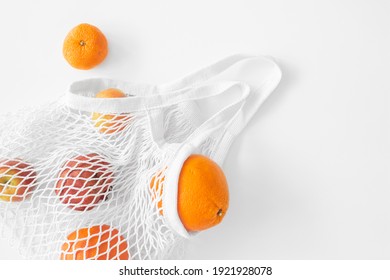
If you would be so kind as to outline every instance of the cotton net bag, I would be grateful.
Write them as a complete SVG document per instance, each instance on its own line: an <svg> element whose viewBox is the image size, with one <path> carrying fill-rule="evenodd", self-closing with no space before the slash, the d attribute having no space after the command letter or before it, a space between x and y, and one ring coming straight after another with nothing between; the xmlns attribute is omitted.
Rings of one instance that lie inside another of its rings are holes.
<svg viewBox="0 0 390 280"><path fill-rule="evenodd" d="M232 142L252 117L261 104L276 87L281 78L281 70L271 58L260 56L233 55L172 83L160 85L141 85L106 79L91 79L74 82L66 93L57 101L38 108L16 112L0 117L0 231L19 251L27 259L168 259L181 257L188 239L198 233L187 231L181 222L177 210L178 178L184 161L192 154L200 154L208 157L221 166ZM118 88L127 95L123 98L95 98L96 93L107 88ZM164 192L152 191L162 187ZM101 126L101 122L108 122L108 126ZM155 186L157 181L161 186Z"/></svg>

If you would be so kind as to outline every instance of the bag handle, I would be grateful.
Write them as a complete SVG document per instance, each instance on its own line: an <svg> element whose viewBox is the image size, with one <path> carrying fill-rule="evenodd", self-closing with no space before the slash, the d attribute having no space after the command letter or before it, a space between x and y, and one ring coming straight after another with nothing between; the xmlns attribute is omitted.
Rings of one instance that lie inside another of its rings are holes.
<svg viewBox="0 0 390 280"><path fill-rule="evenodd" d="M70 89L65 95L62 100L66 105L74 109L88 112L109 113L117 114L143 111L148 110L158 109L174 105L184 101L193 100L199 100L219 95L231 87L238 82L232 81L220 81L216 83L208 83L189 86L178 89L174 89L157 94L158 90L153 87L127 84L123 84L119 81L100 78L95 78L74 82ZM122 98L95 98L94 95L99 91L110 87L116 87L124 90L129 96Z"/></svg>
<svg viewBox="0 0 390 280"><path fill-rule="evenodd" d="M188 140L195 144L200 142L217 129L225 125L225 129L217 149L214 153L215 159L221 163L228 148L235 137L247 124L259 107L276 87L281 79L281 73L280 69L273 59L263 56L233 55L219 61L182 78L174 82L155 86L149 85L137 85L106 79L92 79L80 81L72 84L70 91L64 97L64 102L73 109L103 113L122 113L140 111L148 111L153 121L162 121L155 109L161 108L189 100L199 100L219 96L223 97L233 86L240 86L242 93L235 98L230 105L213 115L211 119L200 125ZM93 98L94 93L108 87L114 87L117 85L132 95L125 98L111 99ZM250 65L255 67L252 79L248 79ZM156 133L156 141L162 141L162 136ZM229 71L238 69L238 73L229 74ZM232 113L233 108L237 109L236 114ZM244 84L250 89L244 89Z"/></svg>
<svg viewBox="0 0 390 280"><path fill-rule="evenodd" d="M217 163L222 164L224 159L231 144L235 138L247 124L261 105L276 87L281 79L281 70L273 59L261 56L233 55L189 75L172 83L158 86L158 91L169 91L184 87L198 86L203 83L212 83L214 79L230 69L238 66L242 68L241 74L236 73L226 79L238 80L237 84L240 88L241 94L230 104L212 116L202 124L188 137L186 142L196 147L200 145L203 141L217 130L223 128L214 150L211 156ZM253 81L245 82L247 71L249 65L253 68L258 68L254 72L254 77ZM221 98L225 94L220 92ZM261 83L256 83L258 79Z"/></svg>
<svg viewBox="0 0 390 280"><path fill-rule="evenodd" d="M179 89L196 85L209 80L214 77L223 72L237 63L246 59L254 58L254 56L247 55L243 54L236 54L227 57L216 62L210 65L193 72L177 80L172 82L159 85L156 86L156 92L160 93L178 90Z"/></svg>
<svg viewBox="0 0 390 280"><path fill-rule="evenodd" d="M235 112L240 105L242 107L249 94L249 87L241 82L229 81L219 81L213 83L202 85L198 85L188 88L184 91L175 92L176 98L171 99L173 102L163 103L162 106L145 109L148 115L154 141L161 149L166 143L163 129L164 125L163 110L160 109L168 106L180 104L180 102L186 102L206 100L213 98L221 99L230 98L232 101L218 112L213 115L198 127L188 136L184 142L195 146L211 133L225 124ZM165 96L170 99L166 94Z"/></svg>

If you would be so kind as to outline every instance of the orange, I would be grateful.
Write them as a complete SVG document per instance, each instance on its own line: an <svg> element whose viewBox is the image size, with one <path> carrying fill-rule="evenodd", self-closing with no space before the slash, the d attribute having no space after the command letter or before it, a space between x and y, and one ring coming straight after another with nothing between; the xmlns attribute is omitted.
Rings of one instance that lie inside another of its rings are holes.
<svg viewBox="0 0 390 280"><path fill-rule="evenodd" d="M131 117L127 114L103 114L95 112L92 115L92 119L94 122L95 127L97 127L101 133L110 134L121 131L127 126L127 122ZM123 92L118 89L113 88L109 88L100 92L96 95L96 98L122 98L127 96Z"/></svg>
<svg viewBox="0 0 390 280"><path fill-rule="evenodd" d="M82 23L73 28L67 35L64 41L63 46L63 56L71 66L77 69L86 70L90 69L100 64L106 57L108 53L108 45L107 40L103 33L96 27L92 25L86 23Z"/></svg>
<svg viewBox="0 0 390 280"><path fill-rule="evenodd" d="M68 235L67 240L61 247L62 252L60 258L62 260L126 260L130 259L128 244L124 237L120 235L118 230L107 225L97 225L87 228L82 228L75 231Z"/></svg>
<svg viewBox="0 0 390 280"><path fill-rule="evenodd" d="M126 96L121 90L114 88L110 88L103 90L97 93L95 97L98 98L117 98L126 97Z"/></svg>
<svg viewBox="0 0 390 280"><path fill-rule="evenodd" d="M229 203L229 192L226 178L221 168L212 160L202 155L191 155L184 163L179 177L178 194L178 214L185 228L189 231L198 231L207 229L220 223L225 215L227 211Z"/></svg>
<svg viewBox="0 0 390 280"><path fill-rule="evenodd" d="M227 181L223 171L214 161L203 155L193 154L187 158L183 165L179 176L178 191L178 201L177 210L181 221L184 227L189 231L199 231L208 229L220 223L223 219L228 209L229 203L229 193ZM150 187L153 191L153 199L157 198L157 204L160 214L162 214L162 198L163 187L170 187L168 186L163 186L164 177L161 178L161 171L151 179Z"/></svg>
<svg viewBox="0 0 390 280"><path fill-rule="evenodd" d="M150 183L150 187L152 191L152 196L153 200L156 200L157 198L157 205L160 215L163 215L162 200L163 185L165 178L166 177L162 175L163 173L164 172L159 172L157 175L153 176L151 181Z"/></svg>

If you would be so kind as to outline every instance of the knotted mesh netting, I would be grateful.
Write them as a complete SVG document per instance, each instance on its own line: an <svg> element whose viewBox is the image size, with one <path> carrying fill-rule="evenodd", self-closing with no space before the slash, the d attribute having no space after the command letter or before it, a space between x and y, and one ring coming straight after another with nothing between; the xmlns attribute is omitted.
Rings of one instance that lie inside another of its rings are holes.
<svg viewBox="0 0 390 280"><path fill-rule="evenodd" d="M9 239L24 257L31 259L161 259L178 258L182 256L188 235L185 230L176 228L177 222L171 217L176 208L165 195L175 196L177 188L166 172L174 167L177 175L184 158L178 162L178 155L185 144L190 152L204 155L221 163L231 142L254 112L245 116L246 106L258 107L279 82L280 74L274 63L264 57L259 60L261 71L268 71L273 75L264 75L256 89L250 84L235 81L223 82L208 81L211 76L216 76L227 68L249 58L235 55L176 83L165 87L140 87L112 80L94 79L74 83L69 93L59 100L37 108L24 109L0 116L0 233ZM98 91L112 87L121 89L127 97L109 101L102 99L98 101L94 97Z"/></svg>
<svg viewBox="0 0 390 280"><path fill-rule="evenodd" d="M180 238L167 227L155 201L161 200L160 191L152 186L152 179L164 176L163 170L172 155L169 151L161 151L152 139L147 112L134 112L123 118L117 118L114 122L118 125L109 133L100 132L102 125L97 127L89 112L74 110L61 103L53 103L47 106L2 117L0 127L4 127L1 132L0 161L0 215L3 230L8 230L7 237L14 239L25 257L40 259L59 259L62 247L70 233L81 228L87 228L97 225L108 225L119 232L127 241L131 259L153 259L170 257ZM162 114L166 138L170 143L179 142L194 129L191 125L191 120L186 119L183 112L176 105L166 109L166 114ZM102 122L112 122L111 118Z"/></svg>

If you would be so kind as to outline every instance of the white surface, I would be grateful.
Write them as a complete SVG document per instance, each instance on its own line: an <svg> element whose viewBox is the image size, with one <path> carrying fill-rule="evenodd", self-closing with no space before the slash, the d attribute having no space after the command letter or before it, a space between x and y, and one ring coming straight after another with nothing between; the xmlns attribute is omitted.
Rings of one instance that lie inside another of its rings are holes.
<svg viewBox="0 0 390 280"><path fill-rule="evenodd" d="M231 203L228 215L220 226L201 234L191 242L186 259L375 259L390 258L390 195L389 94L390 36L388 29L390 22L390 2L385 0L367 1L289 1L285 0L263 1L73 1L59 1L0 1L0 24L1 28L0 63L1 84L0 99L3 112L26 105L41 104L59 98L72 81L92 77L106 77L131 81L157 83L173 80L227 55L239 52L271 55L277 58L283 72L281 84L233 145L224 166L231 190ZM106 34L110 45L110 53L106 61L96 69L85 71L74 70L63 60L61 51L63 38L71 28L81 22L95 24ZM0 240L0 259L15 259L19 256L4 240Z"/></svg>

